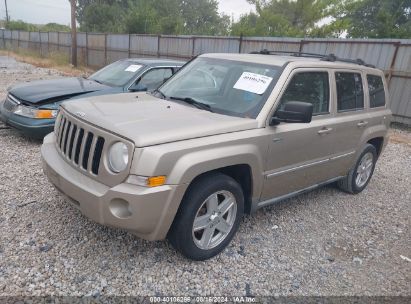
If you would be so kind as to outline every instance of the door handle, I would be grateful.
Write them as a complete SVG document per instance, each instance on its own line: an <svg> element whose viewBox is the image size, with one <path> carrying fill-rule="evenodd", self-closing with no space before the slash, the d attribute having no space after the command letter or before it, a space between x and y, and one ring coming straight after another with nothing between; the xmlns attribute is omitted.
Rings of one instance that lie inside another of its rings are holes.
<svg viewBox="0 0 411 304"><path fill-rule="evenodd" d="M331 128L326 128L326 127L322 129L317 132L319 135L325 135L330 133L333 129Z"/></svg>
<svg viewBox="0 0 411 304"><path fill-rule="evenodd" d="M368 122L366 121L362 121L360 122L356 125L360 128L364 127L368 125Z"/></svg>

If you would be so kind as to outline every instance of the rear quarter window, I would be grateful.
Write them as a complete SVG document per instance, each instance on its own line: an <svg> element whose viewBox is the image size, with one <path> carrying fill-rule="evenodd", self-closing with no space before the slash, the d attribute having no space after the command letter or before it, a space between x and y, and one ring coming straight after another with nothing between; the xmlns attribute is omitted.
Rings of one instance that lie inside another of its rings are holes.
<svg viewBox="0 0 411 304"><path fill-rule="evenodd" d="M370 107L372 108L381 107L385 106L386 102L385 97L385 93L383 81L381 76L373 75L367 75L368 88L369 92L370 100Z"/></svg>

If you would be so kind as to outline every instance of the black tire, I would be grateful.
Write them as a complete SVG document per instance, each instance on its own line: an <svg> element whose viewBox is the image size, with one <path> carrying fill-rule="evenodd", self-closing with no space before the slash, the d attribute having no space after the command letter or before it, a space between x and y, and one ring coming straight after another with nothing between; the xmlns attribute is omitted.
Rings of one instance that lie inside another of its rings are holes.
<svg viewBox="0 0 411 304"><path fill-rule="evenodd" d="M377 152L375 147L371 144L367 144L357 160L354 167L351 169L346 177L338 182L337 184L340 189L348 193L357 194L361 192L365 189L372 177L377 159ZM365 184L359 187L356 182L357 175L358 177L357 171L361 161L367 153L371 153L373 157L371 174L369 176Z"/></svg>
<svg viewBox="0 0 411 304"><path fill-rule="evenodd" d="M208 259L222 252L232 239L237 231L244 211L244 196L241 186L232 178L221 173L210 173L199 177L191 184L184 197L181 204L168 235L168 239L174 248L180 252L186 257L190 259L199 261ZM233 195L236 201L237 209L234 222L231 229L222 241L215 247L208 250L202 249L197 246L194 239L193 230L194 221L201 206L202 207L205 201L211 195L220 191L227 191Z"/></svg>

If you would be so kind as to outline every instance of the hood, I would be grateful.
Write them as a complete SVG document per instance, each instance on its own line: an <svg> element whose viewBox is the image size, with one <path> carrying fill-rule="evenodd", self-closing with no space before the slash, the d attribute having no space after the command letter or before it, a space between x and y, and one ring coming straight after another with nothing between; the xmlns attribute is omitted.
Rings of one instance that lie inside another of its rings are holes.
<svg viewBox="0 0 411 304"><path fill-rule="evenodd" d="M257 121L253 119L234 117L210 112L182 104L157 98L145 93L124 93L126 94L108 95L80 99L66 102L62 104L63 108L74 115L78 112L84 113L82 120L131 140L135 143L136 147L142 147L189 139L257 128Z"/></svg>
<svg viewBox="0 0 411 304"><path fill-rule="evenodd" d="M111 88L109 86L103 85L88 79L72 77L73 78L65 78L49 80L41 80L22 83L12 86L9 90L10 93L19 99L30 104L45 104L63 100L78 95L91 92L98 91Z"/></svg>

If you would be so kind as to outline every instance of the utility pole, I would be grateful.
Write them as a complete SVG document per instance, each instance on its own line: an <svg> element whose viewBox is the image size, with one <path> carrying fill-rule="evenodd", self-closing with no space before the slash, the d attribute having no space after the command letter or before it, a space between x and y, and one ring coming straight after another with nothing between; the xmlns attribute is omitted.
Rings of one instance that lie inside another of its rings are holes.
<svg viewBox="0 0 411 304"><path fill-rule="evenodd" d="M72 38L71 49L71 64L75 67L77 67L77 41L76 22L76 0L70 0L71 2L71 34Z"/></svg>
<svg viewBox="0 0 411 304"><path fill-rule="evenodd" d="M7 0L5 0L5 4L6 16L6 23L9 22L9 18L7 4Z"/></svg>

